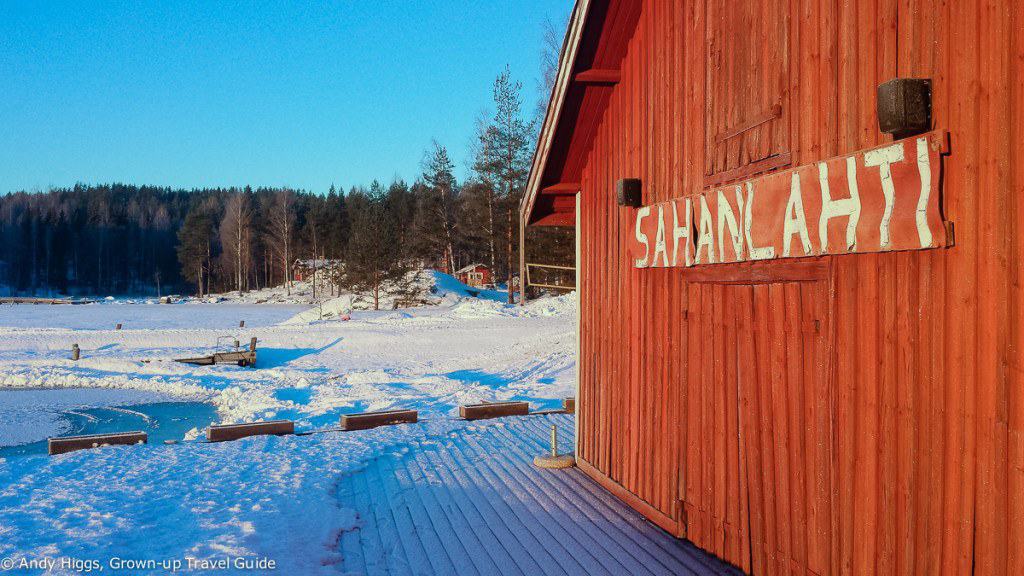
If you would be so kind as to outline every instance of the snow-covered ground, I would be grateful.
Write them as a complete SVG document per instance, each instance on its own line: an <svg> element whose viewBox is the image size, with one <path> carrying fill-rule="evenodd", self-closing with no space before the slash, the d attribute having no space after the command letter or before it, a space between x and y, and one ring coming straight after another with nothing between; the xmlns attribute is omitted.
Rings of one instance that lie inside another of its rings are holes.
<svg viewBox="0 0 1024 576"><path fill-rule="evenodd" d="M105 448L62 456L0 456L0 562L38 562L29 569L12 573L78 574L119 557L133 560L271 558L280 574L338 573L340 533L365 525L352 510L337 501L341 476L363 470L369 460L474 433L480 426L453 419L461 403L511 399L527 399L537 408L554 407L574 392L574 300L571 296L538 300L525 307L507 306L501 293L474 293L448 276L431 273L434 305L401 310L349 312L345 298L330 300L315 308L238 302L162 304L110 302L79 306L0 306L0 445L23 444L68 431L68 414L90 417L89 410L106 410L148 420L142 405L187 401L213 404L220 423L289 417L313 435L253 438L226 444L199 443L195 429L179 444ZM420 409L421 423L353 433L326 432L343 413L399 407ZM259 337L258 368L200 367L173 362L173 358L211 353L227 341L246 340ZM121 573L163 574L170 571L166 565L125 568ZM80 345L83 358L73 363L68 357L72 342ZM251 573L260 571L231 566L217 573ZM55 567L37 564L55 558Z"/></svg>
<svg viewBox="0 0 1024 576"><path fill-rule="evenodd" d="M473 293L449 276L429 272L435 305L387 311L351 311L351 297L337 298L312 307L290 305L217 303L143 304L105 303L76 306L0 306L0 446L35 441L67 430L59 415L69 408L130 405L170 399L214 404L220 423L280 418L294 419L300 430L335 425L341 413L402 407L420 410L422 415L455 415L459 404L510 399L527 400L539 408L556 406L562 397L571 396L574 378L573 341L574 301L571 296L539 300L522 307L506 305L500 292ZM246 344L252 336L259 339L257 369L227 365L201 367L174 362L174 358L204 355L231 348L235 340ZM59 397L45 392L30 401L32 409L3 400L4 389L63 389ZM79 344L82 358L76 363L69 359L70 347ZM118 394L97 395L96 389L116 389Z"/></svg>

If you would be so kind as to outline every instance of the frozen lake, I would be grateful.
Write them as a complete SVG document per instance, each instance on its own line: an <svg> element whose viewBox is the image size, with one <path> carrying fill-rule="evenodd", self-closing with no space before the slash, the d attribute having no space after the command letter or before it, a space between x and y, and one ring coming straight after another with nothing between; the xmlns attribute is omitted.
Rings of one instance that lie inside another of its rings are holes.
<svg viewBox="0 0 1024 576"><path fill-rule="evenodd" d="M0 458L47 453L46 438L56 436L123 432L137 430L149 433L149 443L161 443L165 440L179 440L192 428L203 429L216 419L216 407L205 403L176 401L162 394L129 390L93 389L0 389L0 419L4 424L0 429Z"/></svg>
<svg viewBox="0 0 1024 576"><path fill-rule="evenodd" d="M309 307L303 305L200 303L176 304L134 304L112 302L80 305L0 305L0 327L65 329L76 330L113 330L117 323L123 323L123 330L148 329L222 329L237 328L240 320L245 320L247 329L273 325L288 319Z"/></svg>

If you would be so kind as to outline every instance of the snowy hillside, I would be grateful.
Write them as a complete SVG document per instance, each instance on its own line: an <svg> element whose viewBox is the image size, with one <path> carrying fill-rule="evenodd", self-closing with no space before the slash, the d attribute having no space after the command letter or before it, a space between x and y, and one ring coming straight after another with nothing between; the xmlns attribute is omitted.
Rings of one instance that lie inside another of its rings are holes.
<svg viewBox="0 0 1024 576"><path fill-rule="evenodd" d="M373 309L372 295L368 293L351 293L334 286L324 275L318 273L315 291L312 281L292 281L290 286L283 285L240 293L236 291L209 295L202 298L194 297L183 298L178 300L190 303L269 304L285 304L306 305L323 304L325 308L339 311L366 310ZM508 299L505 291L481 290L466 286L450 275L435 271L419 269L409 272L400 284L386 283L382 286L379 303L380 310L423 305L435 305L441 303L446 296L459 297L475 297L503 301Z"/></svg>

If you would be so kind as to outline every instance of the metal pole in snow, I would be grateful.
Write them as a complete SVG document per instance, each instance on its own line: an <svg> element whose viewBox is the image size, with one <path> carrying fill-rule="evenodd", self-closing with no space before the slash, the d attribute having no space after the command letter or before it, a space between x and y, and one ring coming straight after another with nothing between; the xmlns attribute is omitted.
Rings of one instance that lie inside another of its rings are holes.
<svg viewBox="0 0 1024 576"><path fill-rule="evenodd" d="M551 456L555 458L558 454L557 449L557 432L556 425L552 424L551 427Z"/></svg>

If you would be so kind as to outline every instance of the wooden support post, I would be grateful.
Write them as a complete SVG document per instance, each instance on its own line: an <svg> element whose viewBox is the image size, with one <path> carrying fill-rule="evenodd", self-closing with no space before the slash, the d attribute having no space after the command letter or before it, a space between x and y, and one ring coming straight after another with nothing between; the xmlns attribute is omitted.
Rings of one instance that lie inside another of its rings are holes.
<svg viewBox="0 0 1024 576"><path fill-rule="evenodd" d="M117 323L116 326L116 330L118 330L118 331L122 329L122 325L121 323Z"/></svg>
<svg viewBox="0 0 1024 576"><path fill-rule="evenodd" d="M362 430L374 428L381 426L408 423L416 423L418 420L418 412L415 410L394 410L392 411L370 412L365 413L347 414L341 416L341 429L347 431Z"/></svg>
<svg viewBox="0 0 1024 576"><path fill-rule="evenodd" d="M525 224L525 220L520 214L519 231L519 276L520 298L520 305L525 305L527 298L528 288L526 264L526 254L525 250L526 244L526 232L527 228ZM510 291L513 288L509 286Z"/></svg>
<svg viewBox="0 0 1024 576"><path fill-rule="evenodd" d="M48 450L49 456L63 454L80 450L90 449L114 445L127 445L146 444L149 436L144 432L134 431L123 433L76 436L48 438Z"/></svg>
<svg viewBox="0 0 1024 576"><path fill-rule="evenodd" d="M499 402L497 403L489 403L470 405L464 405L460 406L460 417L467 420L475 420L495 418L507 416L529 415L529 406L528 402Z"/></svg>
<svg viewBox="0 0 1024 576"><path fill-rule="evenodd" d="M263 435L289 435L294 434L294 422L283 420L263 422L235 424L231 425L210 425L206 436L209 442L231 441L247 437Z"/></svg>
<svg viewBox="0 0 1024 576"><path fill-rule="evenodd" d="M241 320L239 323L239 328L244 328L245 326L245 320Z"/></svg>
<svg viewBox="0 0 1024 576"><path fill-rule="evenodd" d="M256 349L257 343L257 339L256 337L252 337L250 341L249 350L250 352L254 352Z"/></svg>
<svg viewBox="0 0 1024 576"><path fill-rule="evenodd" d="M76 343L72 345L71 354L71 359L74 361L78 361L80 358L80 346Z"/></svg>

